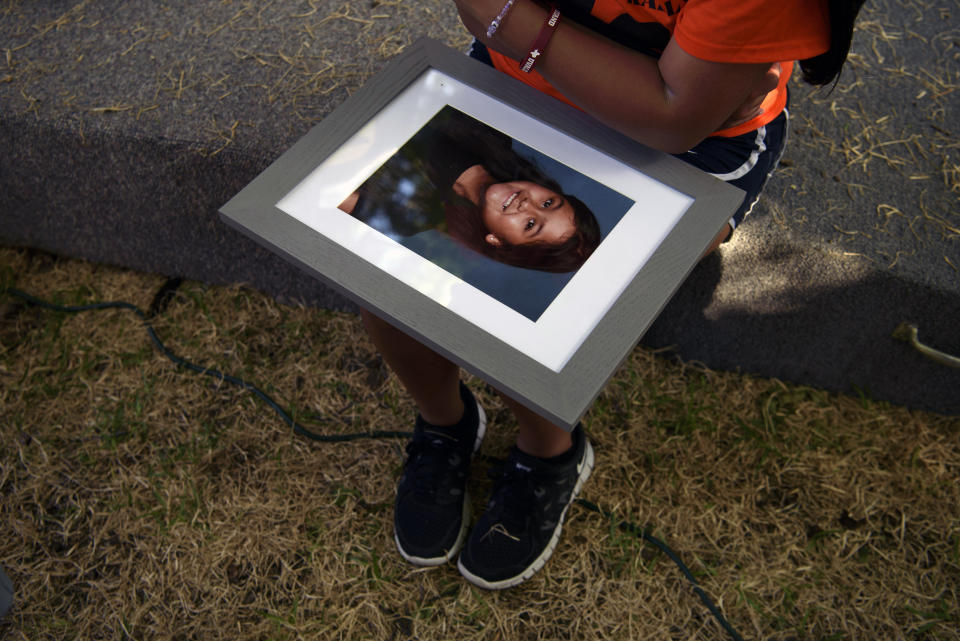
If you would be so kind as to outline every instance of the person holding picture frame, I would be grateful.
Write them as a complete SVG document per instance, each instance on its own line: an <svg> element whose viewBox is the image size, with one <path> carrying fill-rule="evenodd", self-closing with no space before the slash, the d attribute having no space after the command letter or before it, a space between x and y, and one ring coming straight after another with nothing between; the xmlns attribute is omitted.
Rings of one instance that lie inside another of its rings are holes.
<svg viewBox="0 0 960 641"><path fill-rule="evenodd" d="M583 110L641 144L664 151L746 191L741 207L716 235L708 253L724 242L752 208L783 150L787 128L787 83L797 60L805 81L822 85L837 81L848 52L862 0L661 0L628 3L617 0L560 0L547 6L535 0L454 0L463 23L476 38L470 55L547 94ZM556 546L567 509L593 468L593 451L581 424L569 433L503 394L519 425L516 443L498 474L486 510L471 528L466 483L471 454L479 447L486 426L483 410L460 379L459 367L365 310L362 316L370 336L419 408L395 502L395 541L402 555L416 565L440 565L459 555L458 569L469 582L486 589L508 588L527 580L544 565Z"/></svg>

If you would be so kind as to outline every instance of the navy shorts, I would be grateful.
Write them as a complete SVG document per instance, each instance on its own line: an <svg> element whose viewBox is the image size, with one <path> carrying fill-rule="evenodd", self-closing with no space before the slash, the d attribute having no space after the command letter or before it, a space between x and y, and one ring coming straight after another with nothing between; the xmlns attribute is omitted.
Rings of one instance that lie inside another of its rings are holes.
<svg viewBox="0 0 960 641"><path fill-rule="evenodd" d="M753 209L768 178L776 168L784 150L787 138L789 115L785 108L773 121L753 131L734 137L709 137L690 150L675 157L743 190L745 194L744 200L729 221L730 228L734 230ZM474 40L468 52L469 56L492 66L492 61L486 46Z"/></svg>
<svg viewBox="0 0 960 641"><path fill-rule="evenodd" d="M709 137L690 150L674 156L746 192L744 200L729 221L730 229L735 229L752 210L758 200L766 181L776 168L785 148L788 132L789 114L786 107L773 121L753 131L734 137Z"/></svg>

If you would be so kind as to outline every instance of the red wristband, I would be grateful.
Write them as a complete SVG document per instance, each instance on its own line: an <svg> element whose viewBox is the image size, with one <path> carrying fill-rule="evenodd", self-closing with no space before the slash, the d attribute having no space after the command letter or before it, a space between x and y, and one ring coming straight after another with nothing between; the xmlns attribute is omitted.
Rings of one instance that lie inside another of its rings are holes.
<svg viewBox="0 0 960 641"><path fill-rule="evenodd" d="M520 67L521 71L528 73L532 70L538 59L544 52L545 47L552 36L560 20L560 12L551 4L549 7L549 12L545 21L525 60Z"/></svg>

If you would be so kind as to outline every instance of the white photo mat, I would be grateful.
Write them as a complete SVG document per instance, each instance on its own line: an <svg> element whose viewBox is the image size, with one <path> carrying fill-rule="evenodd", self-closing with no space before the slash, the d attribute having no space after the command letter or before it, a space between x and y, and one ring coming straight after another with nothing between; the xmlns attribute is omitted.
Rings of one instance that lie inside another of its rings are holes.
<svg viewBox="0 0 960 641"><path fill-rule="evenodd" d="M539 121L439 71L429 69L275 205L283 211L489 333L558 373L578 348L693 202L692 198L630 168L612 157L557 132ZM337 208L362 183L443 107L449 105L627 196L636 202L539 318L533 321Z"/></svg>

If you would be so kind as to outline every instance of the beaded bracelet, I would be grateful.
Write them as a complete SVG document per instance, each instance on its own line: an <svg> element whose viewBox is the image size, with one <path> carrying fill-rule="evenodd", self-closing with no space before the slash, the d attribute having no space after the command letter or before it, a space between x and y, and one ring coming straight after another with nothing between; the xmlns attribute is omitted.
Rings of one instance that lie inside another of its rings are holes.
<svg viewBox="0 0 960 641"><path fill-rule="evenodd" d="M531 47L526 59L519 69L527 74L532 70L538 59L556 29L561 16L559 10L554 5L550 4L548 15L537 37Z"/></svg>
<svg viewBox="0 0 960 641"><path fill-rule="evenodd" d="M491 22L486 32L486 36L490 38L493 36L501 24L506 15L512 7L515 1L516 0L507 0L506 2L496 17Z"/></svg>

